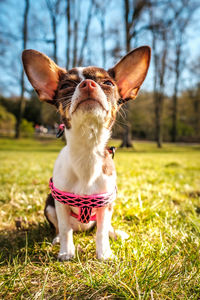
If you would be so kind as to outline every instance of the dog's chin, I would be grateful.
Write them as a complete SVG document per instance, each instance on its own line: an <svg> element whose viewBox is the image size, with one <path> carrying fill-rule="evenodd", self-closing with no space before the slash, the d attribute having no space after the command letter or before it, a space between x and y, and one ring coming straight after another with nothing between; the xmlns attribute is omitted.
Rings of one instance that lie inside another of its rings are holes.
<svg viewBox="0 0 200 300"><path fill-rule="evenodd" d="M102 125L105 121L107 117L108 112L102 107L102 105L95 100L85 100L78 105L72 114L71 117L72 124L84 124L82 123L89 125L97 123L99 124L102 123Z"/></svg>
<svg viewBox="0 0 200 300"><path fill-rule="evenodd" d="M95 114L96 111L106 111L106 110L101 102L96 99L91 98L87 98L80 101L76 106L74 111L72 112L74 113L79 110L87 112L94 114Z"/></svg>

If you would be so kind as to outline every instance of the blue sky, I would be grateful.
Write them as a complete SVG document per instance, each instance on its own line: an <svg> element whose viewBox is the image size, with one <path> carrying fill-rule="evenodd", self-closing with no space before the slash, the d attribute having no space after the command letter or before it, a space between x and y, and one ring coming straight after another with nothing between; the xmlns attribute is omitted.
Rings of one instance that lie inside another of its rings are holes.
<svg viewBox="0 0 200 300"><path fill-rule="evenodd" d="M21 41L10 39L8 46L3 40L5 53L0 59L0 91L6 95L19 95L19 82L21 66L21 49L22 51ZM45 53L50 56L52 52L52 46L43 42L36 41L44 37L51 38L51 34L49 30L50 26L50 21L48 13L46 10L46 5L44 0L35 1L31 0L31 9L29 26L29 36L32 40L28 42L28 48L33 48ZM1 2L0 15L1 24L7 24L0 30L19 36L18 28L21 27L24 1L8 0ZM118 35L116 35L116 40L111 39L108 33L106 43L106 48L108 52L112 49L114 43L118 43L123 47L125 43L122 5L122 0L115 0L109 4L106 16L106 28L118 29ZM200 10L196 10L193 15L193 21L188 28L187 33L187 38L184 47L187 65L194 61L200 55L199 51L200 47ZM100 27L98 19L94 18L90 28L90 49L92 60L92 64L102 66L100 35ZM65 66L66 37L65 30L66 25L64 19L59 23L58 38L58 51L59 65ZM191 76L186 67L182 75L181 85L181 89L188 88L195 79L191 79ZM142 89L152 90L153 86L153 64L151 64L149 72ZM143 31L137 41L137 46L151 44L151 38L149 33ZM171 74L168 72L166 90L170 93L173 89L173 82ZM87 12L88 0L81 1L82 10L80 26L84 20L84 15L83 10ZM106 67L109 68L116 62L113 57L107 54L107 60ZM37 27L39 21L41 30ZM26 86L30 88L28 81ZM124 49L123 54L126 54ZM85 52L85 57L88 55Z"/></svg>

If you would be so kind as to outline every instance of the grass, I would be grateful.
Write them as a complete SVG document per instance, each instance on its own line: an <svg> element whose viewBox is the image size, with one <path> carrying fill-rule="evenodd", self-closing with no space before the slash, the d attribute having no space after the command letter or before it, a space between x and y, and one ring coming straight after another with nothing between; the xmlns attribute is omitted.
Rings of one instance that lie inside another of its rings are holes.
<svg viewBox="0 0 200 300"><path fill-rule="evenodd" d="M72 261L63 263L56 261L59 247L50 245L53 235L43 216L44 201L48 191L48 180L52 173L53 165L59 150L63 144L62 140L45 141L1 139L0 144L0 201L1 205L0 216L1 220L0 231L0 299L7 299L182 299L200 299L200 150L200 146L166 145L160 150L152 143L135 143L135 148L130 150L118 150L115 157L118 176L118 196L112 221L115 228L123 229L130 234L129 240L123 243L119 241L111 241L111 246L117 258L114 262L99 262L95 257L95 230L91 232L74 234L74 240L76 248L76 258Z"/></svg>

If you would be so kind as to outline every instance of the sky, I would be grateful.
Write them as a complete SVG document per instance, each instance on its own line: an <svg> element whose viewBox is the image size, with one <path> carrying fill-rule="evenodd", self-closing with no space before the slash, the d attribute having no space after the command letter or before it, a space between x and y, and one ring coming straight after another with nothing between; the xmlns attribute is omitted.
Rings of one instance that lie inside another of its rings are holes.
<svg viewBox="0 0 200 300"><path fill-rule="evenodd" d="M4 55L0 57L0 92L7 96L14 95L19 95L19 82L21 71L21 57L22 47L21 42L15 39L10 39L8 44L1 40L0 41L4 49ZM48 13L45 8L45 0L40 0L36 1L30 0L31 6L31 11L30 15L32 24L29 24L31 28L31 32L29 32L30 39L28 43L28 48L32 48L45 53L50 56L52 52L52 46L43 42L37 41L44 38L45 32L47 32L51 25ZM22 17L24 5L24 1L6 0L0 2L0 31L20 36L17 29L22 25ZM122 0L114 0L109 4L106 16L106 28L114 28L118 29L118 34L115 41L107 35L106 44L106 51L111 51L114 42L118 43L122 46L125 45L125 41L122 6ZM184 47L187 65L199 57L200 41L200 9L193 13L193 21L187 31L187 38ZM100 40L100 24L96 17L92 22L90 29L92 61L93 64L102 67L102 62ZM58 52L59 66L65 67L66 37L65 30L66 26L64 18L59 24L58 36L59 42ZM153 63L151 63L147 77L143 85L143 90L153 90ZM191 79L191 75L185 67L182 77L180 89L184 89L195 83ZM137 41L137 46L146 45L151 44L151 37L145 30L139 37ZM166 89L170 95L173 90L173 82L171 74L168 72ZM117 62L109 54L107 57L106 69L111 67ZM82 7L82 18L84 18L84 12L89 4L88 0L81 1ZM38 20L40 23L40 27L44 29L40 32L37 27ZM26 79L27 89L32 88ZM45 37L52 38L49 32ZM124 49L122 55L126 54ZM9 81L9 87L7 83Z"/></svg>

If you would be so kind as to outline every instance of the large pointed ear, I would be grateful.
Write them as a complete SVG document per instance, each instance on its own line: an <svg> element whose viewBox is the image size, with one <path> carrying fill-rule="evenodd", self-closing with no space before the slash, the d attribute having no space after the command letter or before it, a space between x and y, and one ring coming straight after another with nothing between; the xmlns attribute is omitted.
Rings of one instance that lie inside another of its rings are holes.
<svg viewBox="0 0 200 300"><path fill-rule="evenodd" d="M118 86L119 91L120 95L123 100L121 103L123 103L131 99L135 99L139 90L141 85L146 77L150 62L151 52L150 47L146 46L141 47L137 48L130 52L119 61L112 69L108 70L108 72L115 80Z"/></svg>
<svg viewBox="0 0 200 300"><path fill-rule="evenodd" d="M56 90L58 86L59 79L62 74L67 72L59 67L48 57L42 53L35 50L24 50L22 54L22 58L24 69L31 84L38 94L40 100L45 100L51 102L53 99Z"/></svg>

